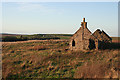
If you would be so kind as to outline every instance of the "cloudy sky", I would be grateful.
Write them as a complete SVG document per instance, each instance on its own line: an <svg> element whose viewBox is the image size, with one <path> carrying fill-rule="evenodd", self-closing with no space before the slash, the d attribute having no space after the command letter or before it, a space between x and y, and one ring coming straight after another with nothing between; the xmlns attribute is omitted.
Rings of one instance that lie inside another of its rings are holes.
<svg viewBox="0 0 120 80"><path fill-rule="evenodd" d="M26 34L41 33L41 34L45 33L49 34L53 33L62 34L72 34L80 28L80 25L83 17L84 18L85 16L88 27L93 33L96 29L100 28L99 29L103 30L111 36L117 36L118 34L118 3L116 2L4 2L2 5L2 32L5 33L19 33Z"/></svg>

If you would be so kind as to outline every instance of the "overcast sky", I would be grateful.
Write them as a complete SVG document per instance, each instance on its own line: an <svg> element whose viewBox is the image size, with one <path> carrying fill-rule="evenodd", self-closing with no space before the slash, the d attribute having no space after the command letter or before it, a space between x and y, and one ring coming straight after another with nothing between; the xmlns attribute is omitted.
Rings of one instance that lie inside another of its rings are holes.
<svg viewBox="0 0 120 80"><path fill-rule="evenodd" d="M100 28L99 29L103 30L111 36L117 36L118 34L118 3L116 2L23 2L4 2L2 5L2 18L3 28L2 32L5 33L20 33L27 34L38 33L42 34L46 33L65 34L72 34L76 32L80 27L81 22L84 17L86 18L86 22L88 22L88 27L93 33L96 29Z"/></svg>

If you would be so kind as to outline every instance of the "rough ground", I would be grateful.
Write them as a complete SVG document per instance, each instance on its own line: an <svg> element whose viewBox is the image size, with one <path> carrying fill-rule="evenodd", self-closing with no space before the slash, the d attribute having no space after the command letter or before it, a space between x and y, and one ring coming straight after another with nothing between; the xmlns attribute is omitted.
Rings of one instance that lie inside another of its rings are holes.
<svg viewBox="0 0 120 80"><path fill-rule="evenodd" d="M2 42L2 77L5 78L118 78L118 71L120 71L120 66L118 66L119 62L118 61L118 52L119 54L118 49L111 49L95 51L96 50L87 51L83 51L73 52L68 50L69 44L68 45L68 40L33 40L31 41L10 42Z"/></svg>

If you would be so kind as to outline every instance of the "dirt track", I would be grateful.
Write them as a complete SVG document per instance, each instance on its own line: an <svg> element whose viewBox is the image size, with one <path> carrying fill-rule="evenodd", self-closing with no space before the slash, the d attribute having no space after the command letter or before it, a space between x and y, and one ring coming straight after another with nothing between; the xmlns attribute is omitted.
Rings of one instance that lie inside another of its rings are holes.
<svg viewBox="0 0 120 80"><path fill-rule="evenodd" d="M21 43L25 43L34 42L38 42L51 41L56 41L54 42L59 41L67 41L69 40L59 39L57 40L32 40L22 41L10 42L2 42L2 44L12 44Z"/></svg>

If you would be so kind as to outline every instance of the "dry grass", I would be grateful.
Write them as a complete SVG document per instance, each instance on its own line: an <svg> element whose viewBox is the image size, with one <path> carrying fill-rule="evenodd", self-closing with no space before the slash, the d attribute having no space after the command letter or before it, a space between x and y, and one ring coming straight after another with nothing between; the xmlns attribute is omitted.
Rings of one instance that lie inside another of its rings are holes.
<svg viewBox="0 0 120 80"><path fill-rule="evenodd" d="M117 72L120 70L118 66L118 49L106 50L101 50L97 51L93 50L89 51L89 50L85 52L81 51L77 52L73 52L68 50L69 45L67 40L33 40L31 41L12 42L1 42L3 43L2 46L3 47L2 54L2 77L6 79L7 78L118 78L118 76Z"/></svg>
<svg viewBox="0 0 120 80"><path fill-rule="evenodd" d="M118 78L118 71L120 70L116 70L114 69L118 68L118 56L117 58L118 54L118 51L113 50L109 51L111 50L105 50L107 51L102 52L104 51L100 51L99 53L94 53L98 55L94 56L92 55L91 59L90 60L90 61L85 62L83 66L78 67L76 72L74 76L76 78ZM108 51L110 52L107 52Z"/></svg>
<svg viewBox="0 0 120 80"><path fill-rule="evenodd" d="M120 43L120 37L112 37L112 42L115 43Z"/></svg>

